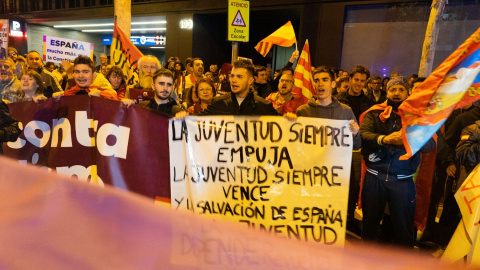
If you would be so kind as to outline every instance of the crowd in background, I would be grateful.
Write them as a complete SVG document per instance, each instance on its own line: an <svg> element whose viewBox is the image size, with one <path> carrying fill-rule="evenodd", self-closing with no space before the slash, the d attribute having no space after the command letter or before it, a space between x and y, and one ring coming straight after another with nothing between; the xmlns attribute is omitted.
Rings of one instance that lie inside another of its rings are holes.
<svg viewBox="0 0 480 270"><path fill-rule="evenodd" d="M100 61L80 56L72 62L64 61L58 65L51 62L43 63L41 55L34 50L22 57L14 48L8 48L8 58L0 60L0 92L2 100L8 103L28 101L36 102L50 98L86 94L120 101L129 106L137 103L146 108L163 113L171 117L182 118L189 114L202 115L282 115L291 120L297 117L314 117L351 120L350 127L354 137L347 230L368 240L411 246L421 243L433 243L445 247L461 217L453 195L454 190L479 161L480 121L480 108L474 105L455 111L438 134L438 153L432 191L430 214L425 232L417 237L413 222L415 206L411 201L413 177L418 165L413 156L407 165L394 159L406 151L398 138L402 123L395 111L398 107L425 78L420 78L415 74L405 77L398 73L383 78L371 74L366 67L359 65L348 71L324 66L312 67L315 94L309 101L294 94L295 83L293 67L299 54L296 50L282 69L277 70L240 60L232 64L209 63L208 71L201 58L189 58L182 60L177 57L171 57L161 64L155 56L147 55L138 60L138 82L129 82L130 74L125 74L120 67L111 65L106 54L99 55ZM368 165L362 194L364 202L364 222L359 224L354 218L360 187L362 156ZM436 220L438 206L443 201L443 212L440 221ZM432 142L425 150L429 152L436 143ZM2 138L4 142L10 140L16 136ZM469 134L468 139L463 139L462 134ZM388 118L382 113L388 112Z"/></svg>

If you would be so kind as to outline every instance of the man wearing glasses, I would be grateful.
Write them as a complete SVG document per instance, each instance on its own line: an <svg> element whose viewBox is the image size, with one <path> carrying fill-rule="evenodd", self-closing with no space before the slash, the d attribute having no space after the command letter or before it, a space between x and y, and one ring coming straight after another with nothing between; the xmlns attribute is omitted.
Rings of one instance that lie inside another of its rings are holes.
<svg viewBox="0 0 480 270"><path fill-rule="evenodd" d="M16 49L12 47L8 47L7 49L8 53L8 57L11 58L14 63L16 63L18 55L17 51Z"/></svg>
<svg viewBox="0 0 480 270"><path fill-rule="evenodd" d="M386 93L385 93L381 90L382 82L381 78L378 76L372 76L368 85L369 89L370 89L368 97L372 100L377 104L383 103L386 99Z"/></svg>
<svg viewBox="0 0 480 270"><path fill-rule="evenodd" d="M290 73L286 73L281 76L278 87L278 92L272 93L265 99L272 102L273 106L281 116L287 113L291 113L296 114L297 108L304 104L302 99L298 99L293 98L292 93L294 86L294 78Z"/></svg>

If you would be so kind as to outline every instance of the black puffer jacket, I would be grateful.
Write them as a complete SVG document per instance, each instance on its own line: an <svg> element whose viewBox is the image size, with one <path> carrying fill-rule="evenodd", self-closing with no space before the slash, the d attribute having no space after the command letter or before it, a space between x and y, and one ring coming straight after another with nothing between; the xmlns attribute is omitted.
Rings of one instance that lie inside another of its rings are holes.
<svg viewBox="0 0 480 270"><path fill-rule="evenodd" d="M478 163L480 163L480 120L478 120L473 124L468 126L462 130L461 134L461 138L459 142L456 147L456 157L460 164L464 165L465 169L468 174L473 170Z"/></svg>

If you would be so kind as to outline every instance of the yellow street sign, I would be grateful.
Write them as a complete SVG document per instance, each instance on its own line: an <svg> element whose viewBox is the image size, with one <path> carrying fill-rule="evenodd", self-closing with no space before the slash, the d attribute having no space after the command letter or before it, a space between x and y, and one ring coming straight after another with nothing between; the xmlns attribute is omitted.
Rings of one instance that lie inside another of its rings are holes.
<svg viewBox="0 0 480 270"><path fill-rule="evenodd" d="M235 0L229 0L228 7L228 41L234 41L249 42L249 10L250 6L249 1Z"/></svg>

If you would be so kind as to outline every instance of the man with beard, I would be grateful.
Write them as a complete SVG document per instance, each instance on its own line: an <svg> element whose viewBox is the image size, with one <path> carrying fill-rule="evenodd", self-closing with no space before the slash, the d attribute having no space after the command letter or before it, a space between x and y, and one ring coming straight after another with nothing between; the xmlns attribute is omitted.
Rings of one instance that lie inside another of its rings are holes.
<svg viewBox="0 0 480 270"><path fill-rule="evenodd" d="M40 74L43 80L44 84L44 90L43 94L47 97L52 97L53 93L61 92L63 91L59 83L55 77L44 67L41 55L36 51L30 51L27 55L27 60L28 68L33 70Z"/></svg>
<svg viewBox="0 0 480 270"><path fill-rule="evenodd" d="M366 171L362 189L363 225L362 239L366 241L376 241L380 223L384 215L385 208L388 202L389 211L393 227L394 245L413 247L415 239L414 219L416 204L416 194L413 176L420 162L420 152L430 152L436 145L432 138L413 156L407 160L399 160L399 157L406 153L403 143L401 134L402 122L400 117L397 113L398 108L408 96L409 82L403 77L398 76L391 79L387 86L387 103L375 105L362 115L360 119L361 126L360 130L362 141L362 152L365 161Z"/></svg>
<svg viewBox="0 0 480 270"><path fill-rule="evenodd" d="M20 82L15 75L15 65L11 59L0 59L0 89L1 99L6 100L10 102L16 102L18 98L18 90L20 86Z"/></svg>
<svg viewBox="0 0 480 270"><path fill-rule="evenodd" d="M174 86L173 88L174 78L173 73L167 69L161 68L153 74L153 82L151 86L154 92L154 98L148 101L141 101L140 106L156 111L164 113L170 116L172 116L181 111L181 106L178 105L175 100L171 97L173 92Z"/></svg>
<svg viewBox="0 0 480 270"><path fill-rule="evenodd" d="M188 89L193 87L198 79L206 77L203 74L204 70L204 66L203 61L199 58L195 58L192 60L192 64L193 70L192 68L192 73L187 76L186 77L185 88Z"/></svg>
<svg viewBox="0 0 480 270"><path fill-rule="evenodd" d="M203 74L204 70L204 66L203 61L199 58L193 58L192 63L192 73L185 77L185 88L183 92L183 97L188 97L197 80L201 78L206 78ZM187 103L187 108L193 105L194 104L191 104ZM188 103L188 98L187 101Z"/></svg>
<svg viewBox="0 0 480 270"><path fill-rule="evenodd" d="M298 107L304 104L303 100L299 98L293 98L292 93L294 86L294 77L290 74L285 74L281 76L279 81L278 92L272 93L265 100L271 101L274 107L281 116L287 113L296 113Z"/></svg>
<svg viewBox="0 0 480 270"><path fill-rule="evenodd" d="M85 95L101 97L113 100L120 100L117 95L116 91L112 87L110 83L106 80L104 76L98 77L99 75L94 71L95 67L92 60L88 57L84 56L78 56L73 63L73 75L76 85L62 93L64 96ZM54 95L54 97L58 98L63 95L60 93ZM93 82L96 78L96 82L94 85Z"/></svg>
<svg viewBox="0 0 480 270"><path fill-rule="evenodd" d="M161 66L160 62L155 56L151 55L145 55L138 60L139 78L139 82L132 87L127 89L126 98L137 99L148 99L153 98L154 95L152 87L153 79L153 75ZM130 94L131 91L133 95Z"/></svg>

